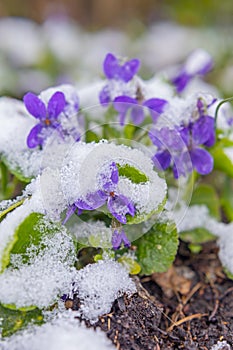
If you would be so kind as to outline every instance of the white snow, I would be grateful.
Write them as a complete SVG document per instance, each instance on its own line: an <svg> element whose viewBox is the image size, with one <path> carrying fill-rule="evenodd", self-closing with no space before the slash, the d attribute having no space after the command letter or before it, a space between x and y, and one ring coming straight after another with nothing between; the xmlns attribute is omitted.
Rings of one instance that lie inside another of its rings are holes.
<svg viewBox="0 0 233 350"><path fill-rule="evenodd" d="M33 246L28 250L29 260L27 263L22 263L20 255L11 260L11 266L5 269L0 276L0 303L7 304L13 305L19 308L36 306L40 308L47 307L56 301L60 297L69 290L75 272L73 267L75 259L74 245L71 237L68 236L64 227L61 231L51 236L44 234L42 243L45 247L43 250Z"/></svg>
<svg viewBox="0 0 233 350"><path fill-rule="evenodd" d="M110 340L108 340L105 334L98 329L94 330L92 329L88 329L83 325L69 313L65 314L50 322L39 326L32 326L7 338L0 340L0 350L40 350L42 349L47 350L100 350L111 350L115 349Z"/></svg>
<svg viewBox="0 0 233 350"><path fill-rule="evenodd" d="M217 344L213 345L210 350L230 350L232 349L230 345L224 340L222 341L218 341Z"/></svg>
<svg viewBox="0 0 233 350"><path fill-rule="evenodd" d="M130 278L126 269L120 264L112 260L101 260L94 264L90 264L78 271L75 277L75 283L70 295L77 294L80 299L81 305L79 311L82 317L89 320L94 324L98 319L98 317L109 312L115 299L126 293L130 295L136 292L136 286Z"/></svg>
<svg viewBox="0 0 233 350"><path fill-rule="evenodd" d="M191 75L194 75L200 73L198 72L204 68L202 67L208 66L206 65L212 64L212 58L210 54L204 50L202 49L197 49L191 53L185 63L184 68L187 73Z"/></svg>

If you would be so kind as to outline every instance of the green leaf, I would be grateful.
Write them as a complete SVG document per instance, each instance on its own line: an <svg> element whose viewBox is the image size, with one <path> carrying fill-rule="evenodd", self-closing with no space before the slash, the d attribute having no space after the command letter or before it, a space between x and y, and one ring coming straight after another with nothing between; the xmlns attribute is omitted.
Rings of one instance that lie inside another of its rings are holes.
<svg viewBox="0 0 233 350"><path fill-rule="evenodd" d="M10 261L11 254L22 254L23 258L23 262L27 262L29 258L27 254L27 250L31 245L38 246L42 241L43 235L54 234L59 231L59 226L55 224L51 224L48 228L48 224L44 220L44 215L36 213L32 213L19 225L15 231L13 238L6 247L3 253L2 262L2 271L9 265Z"/></svg>
<svg viewBox="0 0 233 350"><path fill-rule="evenodd" d="M146 221L150 219L152 216L157 214L161 212L162 211L167 200L167 198L165 195L163 202L158 206L156 210L154 210L149 213L136 213L136 215L132 217L133 216L127 215L126 216L127 220L127 224L131 225L134 224L138 224Z"/></svg>
<svg viewBox="0 0 233 350"><path fill-rule="evenodd" d="M12 174L19 180L25 183L30 183L32 179L25 176L21 168L18 166L15 167L8 161L6 156L1 156L1 159L2 161Z"/></svg>
<svg viewBox="0 0 233 350"><path fill-rule="evenodd" d="M97 134L90 130L87 130L85 134L85 137L86 143L95 142L99 142L99 138Z"/></svg>
<svg viewBox="0 0 233 350"><path fill-rule="evenodd" d="M117 164L118 172L119 170L119 175L122 176L129 178L131 181L132 182L138 184L147 182L149 180L147 176L143 173L134 167L127 164L125 165L121 165Z"/></svg>
<svg viewBox="0 0 233 350"><path fill-rule="evenodd" d="M180 237L183 241L188 242L194 244L199 244L214 240L215 238L216 240L216 236L215 236L206 229L202 227L188 231L184 231L180 233Z"/></svg>
<svg viewBox="0 0 233 350"><path fill-rule="evenodd" d="M169 223L158 223L153 226L147 233L134 242L134 245L137 246L136 254L138 262L141 267L141 274L149 275L155 272L163 272L167 270L171 265L174 259L177 252L178 246L178 236L176 228L174 223L167 222Z"/></svg>
<svg viewBox="0 0 233 350"><path fill-rule="evenodd" d="M124 138L131 140L133 139L133 136L136 129L136 126L131 124L126 124L124 128Z"/></svg>
<svg viewBox="0 0 233 350"><path fill-rule="evenodd" d="M201 184L196 187L196 188L193 193L192 198L190 204L193 205L197 204L198 205L203 204L207 206L209 210L210 214L218 219L220 219L220 201L218 196L215 190L212 186L205 184Z"/></svg>
<svg viewBox="0 0 233 350"><path fill-rule="evenodd" d="M2 337L7 337L20 330L21 329L25 328L29 323L33 322L33 324L37 324L38 325L43 323L43 316L41 310L37 309L35 309L32 311L28 311L10 310L9 308L5 308L4 306L0 304L1 326Z"/></svg>
<svg viewBox="0 0 233 350"><path fill-rule="evenodd" d="M212 150L210 151L214 159L214 168L223 172L228 175L228 176L233 177L233 165L231 161L227 155L225 154L224 150L221 145L218 144L218 146L212 148Z"/></svg>
<svg viewBox="0 0 233 350"><path fill-rule="evenodd" d="M224 182L223 189L223 193L221 194L221 198L220 198L223 211L229 221L233 221L233 195L232 197L233 189L233 180L228 177L226 177Z"/></svg>
<svg viewBox="0 0 233 350"><path fill-rule="evenodd" d="M124 266L126 267L126 268L129 272L129 274L134 275L135 275L139 274L141 270L141 266L132 258L128 256L123 256L119 258L118 261L120 263Z"/></svg>

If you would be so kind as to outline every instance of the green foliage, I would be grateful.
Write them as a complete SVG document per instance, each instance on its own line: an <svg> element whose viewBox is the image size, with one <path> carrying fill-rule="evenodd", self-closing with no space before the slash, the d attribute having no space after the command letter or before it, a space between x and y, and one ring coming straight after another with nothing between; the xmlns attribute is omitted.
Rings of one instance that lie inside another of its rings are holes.
<svg viewBox="0 0 233 350"><path fill-rule="evenodd" d="M167 270L171 265L175 257L178 247L178 236L176 228L174 224L169 222L167 223L158 223L153 226L147 233L134 242L134 245L137 247L136 254L138 262L141 267L141 274L149 275L155 272L163 272Z"/></svg>
<svg viewBox="0 0 233 350"><path fill-rule="evenodd" d="M147 182L149 180L147 176L143 173L134 167L127 164L122 166L118 164L117 163L118 172L119 170L119 175L122 176L129 178L131 181L132 182L138 184Z"/></svg>
<svg viewBox="0 0 233 350"><path fill-rule="evenodd" d="M207 242L215 239L216 237L206 229L202 227L188 231L184 231L180 233L180 237L183 241L194 244L199 244Z"/></svg>
<svg viewBox="0 0 233 350"><path fill-rule="evenodd" d="M58 225L54 224L49 225L44 220L42 214L32 213L19 225L15 231L13 238L6 247L3 254L2 263L2 271L9 265L10 261L11 254L21 254L23 258L23 262L27 262L29 258L27 254L27 249L32 246L40 246L40 250L42 248L41 243L44 235L55 234L59 229Z"/></svg>
<svg viewBox="0 0 233 350"><path fill-rule="evenodd" d="M190 205L200 205L202 204L207 206L209 210L210 214L218 219L220 219L220 201L218 196L215 190L212 186L205 184L199 184L195 189L193 193Z"/></svg>
<svg viewBox="0 0 233 350"><path fill-rule="evenodd" d="M12 310L8 308L7 308L0 304L1 327L2 336L5 337L9 336L18 331L26 327L29 323L33 322L33 324L38 324L38 325L43 323L43 318L41 310L37 309L35 309L31 311L26 311Z"/></svg>
<svg viewBox="0 0 233 350"><path fill-rule="evenodd" d="M222 138L216 142L215 146L211 148L210 152L212 155L214 159L214 168L221 171L227 175L231 177L233 177L233 166L232 162L229 158L224 151L224 149L229 147L233 147L233 142L227 138Z"/></svg>

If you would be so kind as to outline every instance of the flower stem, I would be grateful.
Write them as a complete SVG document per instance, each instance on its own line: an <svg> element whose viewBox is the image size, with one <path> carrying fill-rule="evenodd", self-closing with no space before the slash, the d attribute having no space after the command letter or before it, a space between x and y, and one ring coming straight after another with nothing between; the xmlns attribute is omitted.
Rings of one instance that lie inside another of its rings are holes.
<svg viewBox="0 0 233 350"><path fill-rule="evenodd" d="M231 98L227 98L221 101L218 105L215 112L215 118L214 116L215 122L215 130L216 128L217 121L218 115L218 113L220 108L224 103L233 101L233 97L229 97Z"/></svg>

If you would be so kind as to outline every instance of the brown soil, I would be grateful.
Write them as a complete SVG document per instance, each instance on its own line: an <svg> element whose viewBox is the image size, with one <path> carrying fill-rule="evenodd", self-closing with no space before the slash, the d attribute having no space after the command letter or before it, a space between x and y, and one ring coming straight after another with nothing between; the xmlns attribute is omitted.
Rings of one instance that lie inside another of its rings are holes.
<svg viewBox="0 0 233 350"><path fill-rule="evenodd" d="M233 282L226 277L217 256L217 248L215 242L204 245L201 254L191 254L185 244L181 243L174 267L164 274L157 274L139 279L135 278L138 288L138 293L129 298L125 296L115 302L110 313L101 317L96 325L103 330L116 346L117 350L165 350L174 349L197 350L208 350L219 341L226 341L229 345L221 348L223 350L230 350L233 344Z"/></svg>

